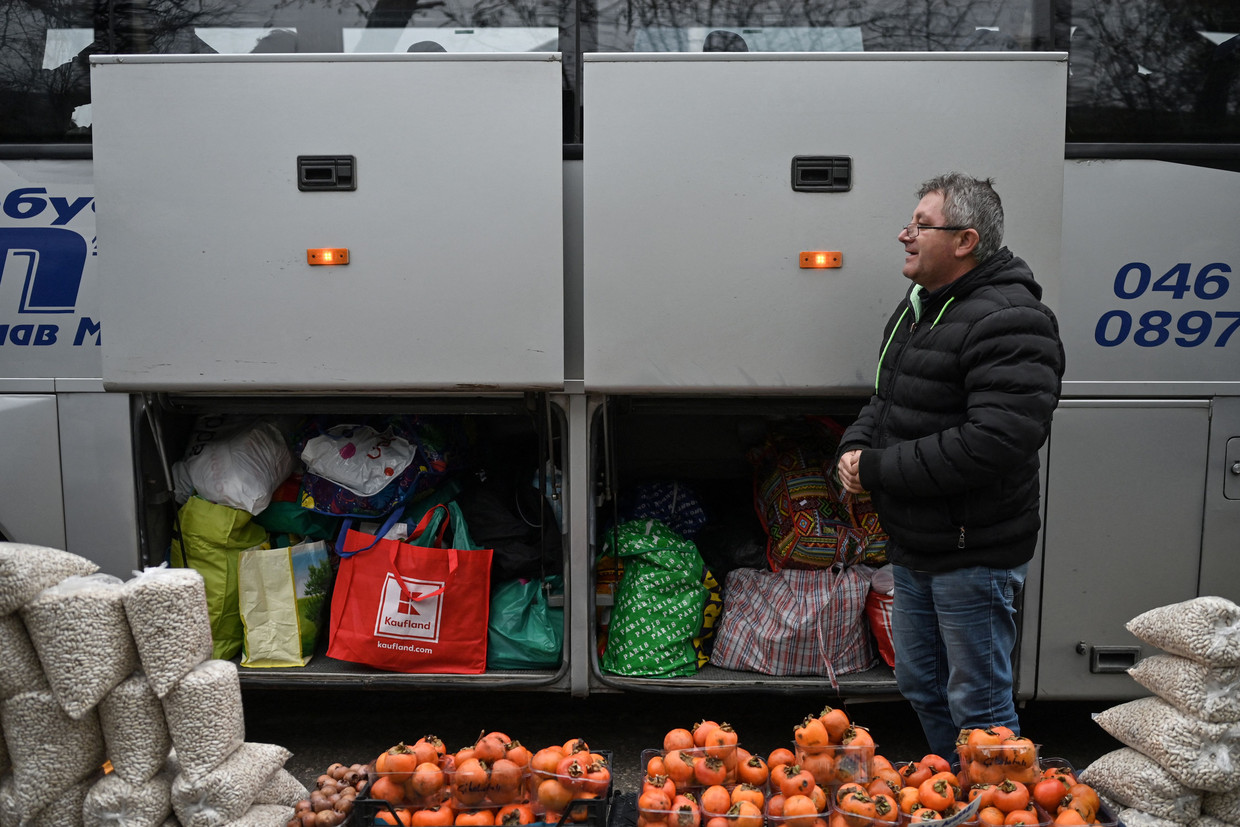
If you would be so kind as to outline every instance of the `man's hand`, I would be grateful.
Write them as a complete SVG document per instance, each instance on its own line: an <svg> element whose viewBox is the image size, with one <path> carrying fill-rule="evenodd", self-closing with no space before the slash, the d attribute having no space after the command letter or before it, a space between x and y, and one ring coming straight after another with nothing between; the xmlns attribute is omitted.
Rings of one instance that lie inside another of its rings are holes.
<svg viewBox="0 0 1240 827"><path fill-rule="evenodd" d="M865 489L862 487L859 474L859 468L860 450L853 450L845 453L841 456L837 468L841 483L849 493L858 494L865 493Z"/></svg>

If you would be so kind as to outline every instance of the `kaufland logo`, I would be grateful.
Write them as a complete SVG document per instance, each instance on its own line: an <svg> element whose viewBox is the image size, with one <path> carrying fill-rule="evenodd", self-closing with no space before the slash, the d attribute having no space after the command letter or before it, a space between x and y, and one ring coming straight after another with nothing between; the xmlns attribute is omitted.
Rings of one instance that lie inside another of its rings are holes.
<svg viewBox="0 0 1240 827"><path fill-rule="evenodd" d="M443 582L428 581L399 577L389 572L386 577L380 599L380 605L375 628L375 636L438 642Z"/></svg>
<svg viewBox="0 0 1240 827"><path fill-rule="evenodd" d="M88 208L94 199L84 196L73 200L48 195L46 189L33 187L11 190L0 205L4 220L52 220L52 226L0 226L0 309L6 316L0 319L0 345L47 346L69 338L73 345L99 344L100 324L87 316L62 327L54 316L75 314L87 258L93 254L81 232L62 226L80 215L91 216Z"/></svg>

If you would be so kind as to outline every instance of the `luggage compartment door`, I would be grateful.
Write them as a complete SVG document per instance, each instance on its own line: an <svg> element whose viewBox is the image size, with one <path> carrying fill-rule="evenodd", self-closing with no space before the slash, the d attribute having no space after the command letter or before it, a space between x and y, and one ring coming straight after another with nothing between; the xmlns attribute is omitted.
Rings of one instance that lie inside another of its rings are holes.
<svg viewBox="0 0 1240 827"><path fill-rule="evenodd" d="M1006 245L1030 263L1053 308L1059 275L1066 57L1056 53L916 54L875 53L753 54L585 54L587 149L584 155L584 378L587 389L604 392L705 390L738 394L843 389L871 393L884 321L908 290L898 229L911 219L921 182L952 169L995 180L1006 211ZM962 110L931 90L956 90L969 101ZM802 268L802 253L820 253L826 269Z"/></svg>
<svg viewBox="0 0 1240 827"><path fill-rule="evenodd" d="M559 54L413 54L389 55L130 56L98 58L92 68L100 278L107 337L102 373L108 389L188 391L343 391L559 389L563 386L562 65Z"/></svg>

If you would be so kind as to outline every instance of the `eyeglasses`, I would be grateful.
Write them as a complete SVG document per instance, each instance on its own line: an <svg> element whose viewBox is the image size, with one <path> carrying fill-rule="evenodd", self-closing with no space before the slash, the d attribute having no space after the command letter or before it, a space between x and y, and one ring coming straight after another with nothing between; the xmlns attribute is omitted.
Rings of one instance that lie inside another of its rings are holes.
<svg viewBox="0 0 1240 827"><path fill-rule="evenodd" d="M910 239L916 238L922 230L942 230L957 231L967 229L969 227L959 226L937 226L921 225L914 222L904 226L901 231L907 234Z"/></svg>

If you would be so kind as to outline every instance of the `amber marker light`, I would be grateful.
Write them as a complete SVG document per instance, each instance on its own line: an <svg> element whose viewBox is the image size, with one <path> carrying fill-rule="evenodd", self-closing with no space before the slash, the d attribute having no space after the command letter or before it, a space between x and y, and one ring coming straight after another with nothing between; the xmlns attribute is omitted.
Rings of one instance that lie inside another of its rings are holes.
<svg viewBox="0 0 1240 827"><path fill-rule="evenodd" d="M345 248L309 248L307 252L307 262L311 265L344 265L349 263L349 250Z"/></svg>
<svg viewBox="0 0 1240 827"><path fill-rule="evenodd" d="M838 268L842 266L842 253L838 251L806 251L800 253L800 268L805 269L825 269Z"/></svg>

